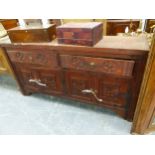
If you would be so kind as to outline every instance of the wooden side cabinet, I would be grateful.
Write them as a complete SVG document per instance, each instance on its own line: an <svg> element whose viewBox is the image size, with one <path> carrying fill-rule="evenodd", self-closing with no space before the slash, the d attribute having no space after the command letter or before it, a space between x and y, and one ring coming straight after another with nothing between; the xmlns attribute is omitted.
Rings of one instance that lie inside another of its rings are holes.
<svg viewBox="0 0 155 155"><path fill-rule="evenodd" d="M104 37L99 43L92 47L83 46L67 45L60 44L55 40L49 43L19 43L15 44L9 43L4 43L0 45L5 49L5 51L11 63L22 92L25 95L29 95L32 93L43 93L80 101L84 103L93 104L101 107L105 107L111 109L122 117L130 121L132 121L136 105L144 70L149 48L147 44L147 40L144 38L128 37Z"/></svg>

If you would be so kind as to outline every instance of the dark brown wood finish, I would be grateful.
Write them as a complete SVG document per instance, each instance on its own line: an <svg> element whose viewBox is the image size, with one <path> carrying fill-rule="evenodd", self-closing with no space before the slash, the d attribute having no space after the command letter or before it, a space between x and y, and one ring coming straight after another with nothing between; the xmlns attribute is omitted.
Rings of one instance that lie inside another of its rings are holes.
<svg viewBox="0 0 155 155"><path fill-rule="evenodd" d="M103 35L103 23L97 22L92 22L88 23L68 23L57 27L57 33L58 41L59 43L68 44L82 45L87 46L91 46L95 45L98 41L102 39Z"/></svg>
<svg viewBox="0 0 155 155"><path fill-rule="evenodd" d="M32 50L27 50L23 48L19 50L15 48L11 49L13 48L9 48L8 47L7 52L9 56L10 58L11 56L11 61L17 63L15 62L20 63L25 63L33 65L37 65L38 67L43 66L41 67L52 68L57 68L59 67L57 59L57 54L53 52L52 54L51 50L46 50L46 52L44 55L44 50L39 50L39 51L34 49Z"/></svg>
<svg viewBox="0 0 155 155"><path fill-rule="evenodd" d="M80 56L79 56L61 55L60 57L62 65L65 68L67 68L79 70L83 70L88 71L105 73L109 74L113 74L127 76L132 76L132 72L134 65L134 61L120 60L110 59L100 58L96 58Z"/></svg>
<svg viewBox="0 0 155 155"><path fill-rule="evenodd" d="M9 43L1 44L7 55L13 67L22 91L26 95L39 92L64 97L75 100L97 105L98 106L109 108L128 120L132 120L136 105L141 82L149 49L147 42L144 38L106 37L93 47L89 47L68 45L58 44L56 40L50 43L41 43L13 44ZM113 70L114 65L115 63L115 69ZM22 57L20 54L17 53L22 53ZM122 44L119 42L125 42ZM124 46L124 43L128 44Z"/></svg>
<svg viewBox="0 0 155 155"><path fill-rule="evenodd" d="M54 39L55 39L56 35L56 26L53 24L49 24L51 25L44 26L40 25L34 26L27 26L23 27L19 26L12 29L9 29L7 32L12 43L29 43L33 42L31 43L38 42L49 42Z"/></svg>
<svg viewBox="0 0 155 155"><path fill-rule="evenodd" d="M62 85L61 80L62 82L61 76L61 72L58 70L49 70L51 69L46 70L41 68L34 67L31 65L22 65L22 67L20 67L20 64L15 64L14 67L16 71L20 76L18 77L23 87L25 92L33 93L33 92L53 94L61 94L62 92Z"/></svg>

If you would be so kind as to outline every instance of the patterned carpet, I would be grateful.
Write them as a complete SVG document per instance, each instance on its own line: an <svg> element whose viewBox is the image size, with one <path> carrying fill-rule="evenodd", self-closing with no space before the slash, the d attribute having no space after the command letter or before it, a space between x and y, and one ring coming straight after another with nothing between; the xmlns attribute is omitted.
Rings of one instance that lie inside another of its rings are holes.
<svg viewBox="0 0 155 155"><path fill-rule="evenodd" d="M0 134L13 134L17 135L20 134L29 135L27 134L34 135L54 134L57 135L89 135L121 135L126 134L124 135L130 134L131 123L121 118L114 113L108 110L94 106L92 106L69 100L40 94L34 94L30 96L23 96L18 89L15 80L8 76L0 76Z"/></svg>

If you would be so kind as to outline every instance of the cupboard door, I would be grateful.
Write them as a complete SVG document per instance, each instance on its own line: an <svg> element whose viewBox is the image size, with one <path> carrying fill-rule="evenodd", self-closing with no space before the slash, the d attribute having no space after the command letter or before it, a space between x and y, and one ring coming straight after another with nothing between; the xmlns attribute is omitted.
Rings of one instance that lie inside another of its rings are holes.
<svg viewBox="0 0 155 155"><path fill-rule="evenodd" d="M128 102L130 102L131 95L130 90L130 79L120 78L110 76L106 75L102 76L97 78L97 79L98 97L102 99L102 103L108 105L114 106L116 107L125 108L128 104Z"/></svg>
<svg viewBox="0 0 155 155"><path fill-rule="evenodd" d="M35 92L50 93L61 94L62 92L61 73L59 71L47 70L31 68L24 68L16 67L16 69L18 73L19 77L18 77L21 83L26 91L31 92Z"/></svg>
<svg viewBox="0 0 155 155"><path fill-rule="evenodd" d="M90 101L90 102L94 100L92 95L91 93L87 93L87 90L94 89L95 85L95 78L91 77L90 75L85 72L80 72L66 71L65 74L66 85L67 93L69 96L74 98L86 101Z"/></svg>

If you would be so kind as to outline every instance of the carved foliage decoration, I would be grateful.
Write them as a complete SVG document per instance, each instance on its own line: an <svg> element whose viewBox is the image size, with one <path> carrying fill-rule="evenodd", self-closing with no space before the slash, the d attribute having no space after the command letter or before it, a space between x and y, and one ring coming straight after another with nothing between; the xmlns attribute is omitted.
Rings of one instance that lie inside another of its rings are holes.
<svg viewBox="0 0 155 155"><path fill-rule="evenodd" d="M124 80L122 83L118 80L112 80L112 79L108 82L103 80L101 80L99 84L100 96L103 100L108 102L114 105L123 106L127 103L127 98L126 98L129 94L128 89L128 85Z"/></svg>
<svg viewBox="0 0 155 155"><path fill-rule="evenodd" d="M99 58L84 57L76 56L72 56L64 55L62 56L61 57L62 65L67 68L69 68L81 70L91 71L98 72L102 72L108 74L114 74L124 76L132 76L132 73L134 65L135 62L130 60L119 60L115 59Z"/></svg>
<svg viewBox="0 0 155 155"><path fill-rule="evenodd" d="M79 79L80 80L75 79L71 79L72 93L75 94L82 95L81 91L87 88L87 81L82 79L81 80Z"/></svg>

